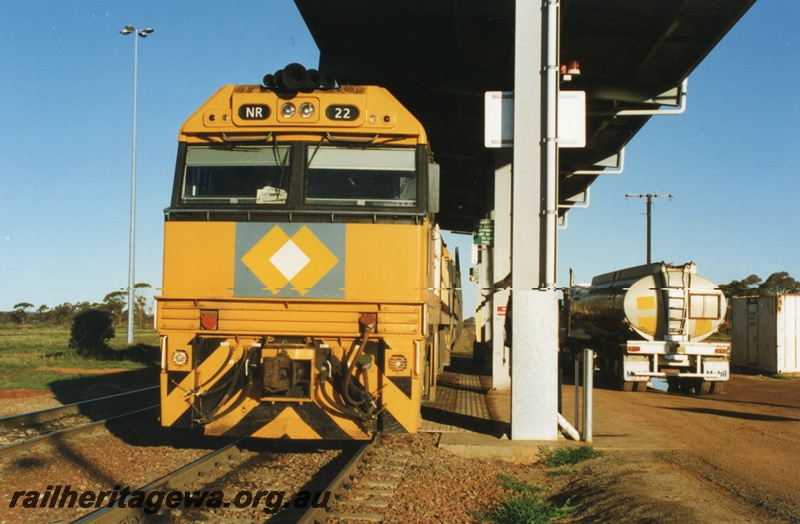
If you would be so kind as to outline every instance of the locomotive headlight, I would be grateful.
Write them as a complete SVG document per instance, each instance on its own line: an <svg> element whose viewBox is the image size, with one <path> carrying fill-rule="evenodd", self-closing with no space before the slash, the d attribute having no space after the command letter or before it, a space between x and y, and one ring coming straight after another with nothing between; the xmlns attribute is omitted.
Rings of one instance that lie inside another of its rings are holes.
<svg viewBox="0 0 800 524"><path fill-rule="evenodd" d="M178 350L173 353L172 360L176 365L181 366L186 365L188 361L188 355L186 351L182 350Z"/></svg>
<svg viewBox="0 0 800 524"><path fill-rule="evenodd" d="M288 118L293 117L296 113L296 108L294 104L290 102L285 102L281 107L281 113L283 117Z"/></svg>
<svg viewBox="0 0 800 524"><path fill-rule="evenodd" d="M314 115L315 111L315 108L313 104L308 102L306 102L301 105L299 109L300 115L304 118L308 118Z"/></svg>

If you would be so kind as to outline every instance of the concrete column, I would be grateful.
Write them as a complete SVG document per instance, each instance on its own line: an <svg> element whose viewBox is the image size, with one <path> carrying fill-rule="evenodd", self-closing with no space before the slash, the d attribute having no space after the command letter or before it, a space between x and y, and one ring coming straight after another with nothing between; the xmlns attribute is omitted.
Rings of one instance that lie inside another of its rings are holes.
<svg viewBox="0 0 800 524"><path fill-rule="evenodd" d="M558 315L556 290L546 268L552 263L547 261L548 222L548 190L552 188L547 172L548 152L544 80L546 73L542 58L545 27L543 11L549 4L528 0L517 0L515 23L514 138L512 182L512 273L513 289L512 342L511 438L515 440L556 440L558 427L557 394Z"/></svg>

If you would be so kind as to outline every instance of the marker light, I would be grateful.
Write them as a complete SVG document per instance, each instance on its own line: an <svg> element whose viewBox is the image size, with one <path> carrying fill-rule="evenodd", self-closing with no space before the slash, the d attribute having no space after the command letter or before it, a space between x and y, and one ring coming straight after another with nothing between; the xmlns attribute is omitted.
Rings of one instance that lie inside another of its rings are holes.
<svg viewBox="0 0 800 524"><path fill-rule="evenodd" d="M186 365L188 361L188 354L183 350L178 350L174 352L172 359L175 364L181 366Z"/></svg>
<svg viewBox="0 0 800 524"><path fill-rule="evenodd" d="M292 103L288 102L281 105L281 112L282 116L286 118L290 118L294 116L296 112L296 106Z"/></svg>
<svg viewBox="0 0 800 524"><path fill-rule="evenodd" d="M568 64L567 70L567 74L572 75L576 75L576 76L581 74L580 65L578 61L576 60L571 60Z"/></svg>
<svg viewBox="0 0 800 524"><path fill-rule="evenodd" d="M299 110L300 114L303 118L308 118L314 115L315 111L314 104L307 102L301 105Z"/></svg>

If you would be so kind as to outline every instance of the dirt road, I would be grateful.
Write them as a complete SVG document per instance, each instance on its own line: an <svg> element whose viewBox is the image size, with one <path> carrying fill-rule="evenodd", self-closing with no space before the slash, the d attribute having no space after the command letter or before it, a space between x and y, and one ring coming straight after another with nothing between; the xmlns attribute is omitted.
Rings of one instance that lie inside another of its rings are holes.
<svg viewBox="0 0 800 524"><path fill-rule="evenodd" d="M594 390L594 446L612 451L606 465L596 465L596 475L576 482L567 493L585 500L587 510L578 520L616 520L641 521L633 510L648 506L647 519L654 518L659 522L700 521L753 522L775 519L800 523L800 379L777 380L756 376L736 375L727 383L724 394L695 397L650 390L645 393L628 393L599 389ZM573 413L569 400L573 388L565 387L565 413ZM624 457L624 468L617 463Z"/></svg>

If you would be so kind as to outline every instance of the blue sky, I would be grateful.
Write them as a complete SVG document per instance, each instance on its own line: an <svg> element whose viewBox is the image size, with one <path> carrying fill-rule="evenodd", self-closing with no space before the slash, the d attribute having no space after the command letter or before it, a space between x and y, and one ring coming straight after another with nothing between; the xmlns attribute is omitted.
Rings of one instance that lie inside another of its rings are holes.
<svg viewBox="0 0 800 524"><path fill-rule="evenodd" d="M107 293L127 287L130 198L133 62L133 37L118 33L127 24L156 29L150 37L139 40L136 281L160 286L164 207L168 205L174 168L177 134L181 123L222 84L259 83L262 76L293 61L316 66L319 53L291 0L217 2L0 0L0 97L2 129L0 144L0 310L9 311L18 301L53 307L64 302L100 302ZM645 263L645 202L625 199L625 193L672 193L674 200L657 199L653 213L653 259L675 262L696 261L700 273L718 283L785 270L800 279L800 216L794 202L800 168L800 108L795 93L800 82L800 4L794 0L760 0L690 77L686 114L652 119L627 147L625 173L602 178L592 186L590 208L569 212L569 228L559 233L559 284L566 284L570 266L580 282L610 270ZM457 236L466 273L471 238ZM467 307L474 307L475 288L467 285Z"/></svg>

